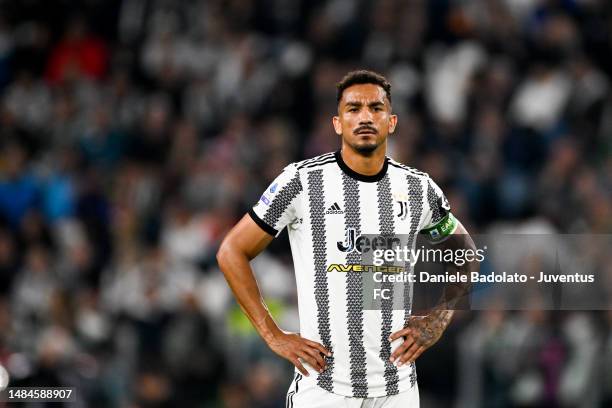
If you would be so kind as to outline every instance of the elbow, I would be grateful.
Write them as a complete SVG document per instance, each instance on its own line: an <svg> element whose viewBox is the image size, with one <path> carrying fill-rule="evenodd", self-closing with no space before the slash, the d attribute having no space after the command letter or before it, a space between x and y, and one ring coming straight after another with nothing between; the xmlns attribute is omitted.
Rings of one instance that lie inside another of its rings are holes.
<svg viewBox="0 0 612 408"><path fill-rule="evenodd" d="M243 258L247 259L247 263L250 260L244 252L238 243L232 241L231 237L227 237L227 238L223 240L216 254L217 263L220 269L225 273L231 269L231 265L235 264L238 261Z"/></svg>
<svg viewBox="0 0 612 408"><path fill-rule="evenodd" d="M217 263L219 267L223 272L225 270L224 265L226 265L230 252L231 252L230 245L227 241L228 240L224 240L217 251L216 256Z"/></svg>

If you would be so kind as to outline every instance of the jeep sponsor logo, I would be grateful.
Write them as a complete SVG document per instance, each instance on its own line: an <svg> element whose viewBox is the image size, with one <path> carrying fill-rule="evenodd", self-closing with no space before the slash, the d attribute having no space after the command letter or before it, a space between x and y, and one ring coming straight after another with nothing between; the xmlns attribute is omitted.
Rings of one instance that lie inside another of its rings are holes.
<svg viewBox="0 0 612 408"><path fill-rule="evenodd" d="M383 249L389 249L400 246L401 242L399 238L394 236L376 236L370 237L362 235L356 236L356 230L353 228L347 228L345 236L345 241L337 241L337 247L340 251L349 253L355 251L361 254L366 253L372 250Z"/></svg>

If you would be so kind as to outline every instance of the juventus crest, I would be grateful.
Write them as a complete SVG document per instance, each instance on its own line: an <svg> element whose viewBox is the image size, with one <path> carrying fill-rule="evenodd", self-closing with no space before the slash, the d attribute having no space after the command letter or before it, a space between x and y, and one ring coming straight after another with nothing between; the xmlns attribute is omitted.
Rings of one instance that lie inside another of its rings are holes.
<svg viewBox="0 0 612 408"><path fill-rule="evenodd" d="M408 214L408 202L406 201L395 201L398 203L399 207L399 211L396 215L401 221L405 220Z"/></svg>
<svg viewBox="0 0 612 408"><path fill-rule="evenodd" d="M394 213L399 219L403 221L407 218L409 210L408 204L409 198L407 194L402 192L395 192L393 195L394 202L397 203L397 212Z"/></svg>

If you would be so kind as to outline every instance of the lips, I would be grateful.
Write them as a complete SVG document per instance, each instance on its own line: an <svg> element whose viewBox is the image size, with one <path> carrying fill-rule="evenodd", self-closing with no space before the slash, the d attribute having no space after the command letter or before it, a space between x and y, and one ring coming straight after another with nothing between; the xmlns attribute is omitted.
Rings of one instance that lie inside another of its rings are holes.
<svg viewBox="0 0 612 408"><path fill-rule="evenodd" d="M377 133L378 132L374 129L370 128L358 128L354 133L358 135L376 135Z"/></svg>

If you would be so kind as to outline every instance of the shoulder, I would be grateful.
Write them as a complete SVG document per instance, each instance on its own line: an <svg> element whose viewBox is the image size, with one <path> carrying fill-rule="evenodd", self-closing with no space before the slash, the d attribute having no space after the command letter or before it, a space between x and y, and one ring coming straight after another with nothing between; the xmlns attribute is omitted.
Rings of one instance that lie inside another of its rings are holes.
<svg viewBox="0 0 612 408"><path fill-rule="evenodd" d="M405 174L406 176L410 176L418 178L428 182L431 180L430 176L425 172L419 170L408 166L390 158L388 158L388 162L390 167L396 169L401 173Z"/></svg>
<svg viewBox="0 0 612 408"><path fill-rule="evenodd" d="M323 166L330 163L334 163L336 161L335 152L330 152L315 157L297 162L290 164L297 170L307 171L311 169Z"/></svg>
<svg viewBox="0 0 612 408"><path fill-rule="evenodd" d="M308 172L326 165L330 163L336 163L335 154L331 152L308 159L291 163L284 167L277 179L278 182L285 183L293 182L291 183L301 184L301 180Z"/></svg>

